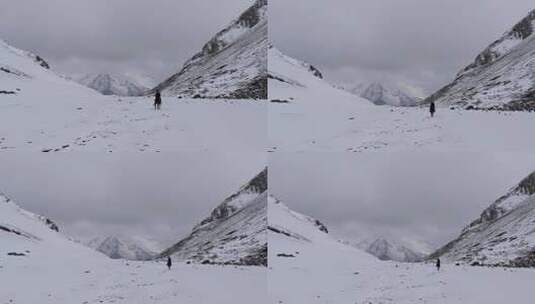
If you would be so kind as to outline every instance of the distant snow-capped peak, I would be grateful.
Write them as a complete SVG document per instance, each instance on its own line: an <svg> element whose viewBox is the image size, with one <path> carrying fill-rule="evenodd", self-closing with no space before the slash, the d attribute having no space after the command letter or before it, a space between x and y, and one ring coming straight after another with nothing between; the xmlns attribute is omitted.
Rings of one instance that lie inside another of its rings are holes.
<svg viewBox="0 0 535 304"><path fill-rule="evenodd" d="M365 251L375 256L381 260L387 260L401 262L409 262L409 263L422 261L430 252L427 246L420 245L418 246L414 246L413 242L408 243L398 240L393 240L381 237L379 238L368 238L355 243L342 242Z"/></svg>
<svg viewBox="0 0 535 304"><path fill-rule="evenodd" d="M159 249L157 247L153 242L139 238L113 236L109 236L105 237L96 237L85 243L87 246L96 250L113 259L142 260L148 260L156 256Z"/></svg>
<svg viewBox="0 0 535 304"><path fill-rule="evenodd" d="M348 92L366 99L377 105L406 106L415 106L419 104L422 99L414 95L411 89L403 88L400 86L388 85L377 82L373 82L371 83L361 83L351 86L344 86Z"/></svg>
<svg viewBox="0 0 535 304"><path fill-rule="evenodd" d="M146 92L149 88L131 77L123 75L115 75L104 73L100 74L90 74L75 78L75 80L79 83L95 90L105 95L128 96L139 96Z"/></svg>

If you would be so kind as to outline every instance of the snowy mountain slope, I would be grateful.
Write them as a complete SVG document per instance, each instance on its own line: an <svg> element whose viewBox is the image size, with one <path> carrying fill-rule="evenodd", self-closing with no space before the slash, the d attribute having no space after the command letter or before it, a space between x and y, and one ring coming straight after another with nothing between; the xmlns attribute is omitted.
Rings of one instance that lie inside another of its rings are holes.
<svg viewBox="0 0 535 304"><path fill-rule="evenodd" d="M269 152L324 151L363 153L372 151L429 150L469 150L473 151L496 150L535 151L535 141L526 140L530 135L529 131L535 127L535 122L532 113L523 112L507 113L492 111L468 111L439 108L434 118L430 118L427 107L377 107L365 99L336 88L319 77L315 77L309 65L283 54L271 46L268 52L269 86Z"/></svg>
<svg viewBox="0 0 535 304"><path fill-rule="evenodd" d="M30 260L41 260L46 263L47 256L52 255L66 256L72 254L81 259L106 259L103 255L89 248L70 239L62 234L59 227L51 220L43 216L32 213L23 209L12 200L0 192L0 235L3 235L0 239L0 256L4 256L9 253L13 253L20 254ZM72 262L69 257L68 262Z"/></svg>
<svg viewBox="0 0 535 304"><path fill-rule="evenodd" d="M387 261L406 262L411 263L423 261L428 253L423 252L419 252L414 249L409 248L408 245L405 245L400 242L384 239L386 238L380 238L374 239L364 240L354 244L354 246L376 257L381 260Z"/></svg>
<svg viewBox="0 0 535 304"><path fill-rule="evenodd" d="M262 99L267 99L267 82L266 78L267 60L267 0L256 0L254 4L228 26L217 34L204 46L200 52L187 61L179 72L160 84L155 89L161 90L164 95L173 96L183 96L209 98Z"/></svg>
<svg viewBox="0 0 535 304"><path fill-rule="evenodd" d="M150 260L158 254L158 250L152 249L144 242L140 240L136 240L129 238L114 236L110 236L106 237L99 237L91 239L86 245L100 252L113 259L140 260Z"/></svg>
<svg viewBox="0 0 535 304"><path fill-rule="evenodd" d="M334 86L324 80L320 71L312 65L284 54L271 44L268 50L268 89L270 102L269 106L270 140L276 141L270 144L272 152L276 151L286 144L302 140L304 136L308 144L316 138L321 138L329 135L332 128L346 128L351 123L350 118L359 111L367 111L375 106L366 100ZM330 119L341 114L345 117L339 120Z"/></svg>
<svg viewBox="0 0 535 304"><path fill-rule="evenodd" d="M374 82L369 84L359 84L355 86L349 87L346 90L355 95L366 99L377 105L404 106L417 106L421 101L417 96L413 96L401 89L393 86L387 86L378 82Z"/></svg>
<svg viewBox="0 0 535 304"><path fill-rule="evenodd" d="M535 9L528 14L528 15L476 57L475 61L459 72L455 80L428 98L426 102L434 101L439 104L456 106L466 108L505 110L535 110L535 63L532 59L535 55L535 37L534 33L535 23Z"/></svg>
<svg viewBox="0 0 535 304"><path fill-rule="evenodd" d="M260 267L233 267L188 265L175 263L170 272L163 263L126 261L113 260L81 244L71 241L62 235L52 221L22 209L4 195L0 195L0 281L0 303L41 303L45 304L68 303L153 303L162 304L183 303L187 304L208 303L236 304L255 303L268 303L268 296L265 287L267 283L265 269Z"/></svg>
<svg viewBox="0 0 535 304"><path fill-rule="evenodd" d="M226 199L192 230L191 234L160 254L161 257L172 255L180 260L191 260L198 263L247 265L267 265L267 237L266 233L267 217L267 168L236 192Z"/></svg>
<svg viewBox="0 0 535 304"><path fill-rule="evenodd" d="M278 236L284 239L288 238L289 239L297 242L312 243L316 241L322 241L330 238L328 235L328 230L326 226L318 220L294 211L289 208L279 200L272 196L269 196L268 203L268 215L269 221L268 228L270 236ZM269 253L275 254L276 252Z"/></svg>
<svg viewBox="0 0 535 304"><path fill-rule="evenodd" d="M317 220L294 211L272 196L268 198L269 240L269 264L270 270L268 274L269 288L275 303L293 303L297 304L314 303L348 303L349 298L354 301L359 291L354 285L352 291L347 289L352 283L341 281L339 277L358 271L347 264L349 257L372 263L376 258L362 251L343 244L330 237L325 226ZM346 290L348 294L345 298L340 296L340 290Z"/></svg>
<svg viewBox="0 0 535 304"><path fill-rule="evenodd" d="M50 277L52 272L46 274L48 279L38 283L39 279L43 280L44 273L52 267L48 266L58 267L58 265L69 265L70 267L61 266L60 273L80 276L87 268L83 269L82 263L89 264L96 260L105 259L102 255L80 244L75 243L59 233L60 228L50 220L42 216L31 213L19 207L16 203L0 193L0 267L2 271L2 283L0 295L0 301L7 302L8 297L18 298L24 295L16 295L21 290L17 288L23 287L27 296L33 292L26 287L31 286L37 287L54 277ZM38 292L33 297L41 296Z"/></svg>
<svg viewBox="0 0 535 304"><path fill-rule="evenodd" d="M0 93L0 150L41 152L86 151L98 152L139 151L215 150L232 148L241 151L249 150L262 151L265 147L265 139L267 135L266 112L266 105L247 101L229 100L222 101L183 99L179 102L171 102L164 96L162 111L154 111L151 97L119 97L104 96L93 90L58 75L51 70L41 66L42 62L36 61L36 57L1 42L0 47L0 65L3 69L0 73L0 91L8 93Z"/></svg>
<svg viewBox="0 0 535 304"><path fill-rule="evenodd" d="M8 197L4 194L0 192L0 207L2 211L2 216L0 224L0 229L16 242L17 241L33 241L40 242L45 241L49 238L53 239L58 237L59 227L51 220L42 216L31 213L21 208ZM3 247L4 251L9 248Z"/></svg>
<svg viewBox="0 0 535 304"><path fill-rule="evenodd" d="M431 258L441 257L446 261L458 261L471 264L515 266L522 267L535 267L535 171L504 195L484 210L479 218L474 221L462 231L459 237L447 244L431 255Z"/></svg>
<svg viewBox="0 0 535 304"><path fill-rule="evenodd" d="M74 90L78 90L82 92L89 90L68 80L67 78L60 76L51 70L50 65L41 57L30 52L18 49L8 44L0 38L0 91L5 92L1 94L19 94L25 91L26 87L39 86L40 84L47 85L52 89L55 84L59 84L69 86Z"/></svg>
<svg viewBox="0 0 535 304"><path fill-rule="evenodd" d="M339 89L323 80L323 75L317 68L310 64L291 57L284 54L273 45L269 45L268 50L268 83L269 99L273 100L277 100L281 102L288 102L296 98L304 92L309 91L321 92L340 95L350 99L359 99L344 91Z"/></svg>
<svg viewBox="0 0 535 304"><path fill-rule="evenodd" d="M125 76L106 74L90 74L77 78L76 81L81 84L93 89L104 95L127 96L140 96L150 89L150 88L138 83L132 78Z"/></svg>
<svg viewBox="0 0 535 304"><path fill-rule="evenodd" d="M274 303L310 304L315 303L397 303L401 304L428 303L434 304L443 303L453 304L480 303L490 303L497 304L509 301L525 304L531 303L530 285L529 281L535 279L535 271L522 269L508 270L462 266L444 265L439 273L432 264L416 263L405 263L401 264L387 261L381 261L369 254L336 241L320 229L311 218L292 211L270 195L269 202L269 270L268 274L269 290Z"/></svg>

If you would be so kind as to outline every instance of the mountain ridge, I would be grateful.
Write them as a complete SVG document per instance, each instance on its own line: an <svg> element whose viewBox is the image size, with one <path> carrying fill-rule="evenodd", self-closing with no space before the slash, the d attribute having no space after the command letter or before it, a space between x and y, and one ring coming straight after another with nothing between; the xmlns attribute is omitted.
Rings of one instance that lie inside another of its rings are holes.
<svg viewBox="0 0 535 304"><path fill-rule="evenodd" d="M115 259L137 260L141 261L145 260L149 260L156 256L157 252L150 249L140 242L130 238L112 235L105 237L97 237L92 239L85 243L86 245L95 250L104 254L110 258Z"/></svg>
<svg viewBox="0 0 535 304"><path fill-rule="evenodd" d="M370 238L359 241L355 243L344 241L341 242L343 243L362 250L374 256L383 261L391 261L412 263L424 261L428 253L411 248L406 244L400 241L395 241L381 237L378 238Z"/></svg>
<svg viewBox="0 0 535 304"><path fill-rule="evenodd" d="M456 79L425 99L424 103L434 102L444 105L469 109L492 110L521 111L535 111L535 63L531 60L535 54L535 9L525 17L497 40L492 43L479 54L472 63L465 67L456 75Z"/></svg>
<svg viewBox="0 0 535 304"><path fill-rule="evenodd" d="M81 84L97 91L104 95L125 96L141 96L150 89L131 78L123 75L117 75L105 73L100 73L98 74L89 74L75 78L75 81Z"/></svg>
<svg viewBox="0 0 535 304"><path fill-rule="evenodd" d="M153 94L157 89L165 95L174 96L188 96L198 98L264 99L267 97L267 0L257 0L228 26L219 32L203 46L200 52L196 54L184 64L181 70L151 90L148 94Z"/></svg>
<svg viewBox="0 0 535 304"><path fill-rule="evenodd" d="M504 195L500 197L482 212L480 216L463 229L458 237L448 243L430 255L431 259L440 257L449 262L460 262L475 265L480 265L520 267L535 267L535 238L532 233L535 229L535 222L531 219L535 218L535 172L532 172Z"/></svg>
<svg viewBox="0 0 535 304"><path fill-rule="evenodd" d="M366 99L376 105L385 105L406 107L411 106L417 106L421 101L418 97L412 96L407 92L406 92L401 89L394 86L388 86L379 82L373 82L371 83L361 83L354 86L347 87L344 89L353 94Z"/></svg>
<svg viewBox="0 0 535 304"><path fill-rule="evenodd" d="M173 256L179 259L206 264L225 264L255 266L267 266L267 167L233 194L228 197L210 213L208 217L202 220L199 224L194 226L190 234L159 254L159 257Z"/></svg>

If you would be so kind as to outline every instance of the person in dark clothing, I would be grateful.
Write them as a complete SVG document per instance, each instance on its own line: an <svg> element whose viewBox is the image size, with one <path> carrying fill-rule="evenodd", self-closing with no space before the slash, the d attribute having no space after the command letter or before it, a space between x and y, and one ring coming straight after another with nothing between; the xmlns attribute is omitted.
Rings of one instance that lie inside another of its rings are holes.
<svg viewBox="0 0 535 304"><path fill-rule="evenodd" d="M167 264L169 270L170 270L172 265L171 257L169 256L168 255Z"/></svg>
<svg viewBox="0 0 535 304"><path fill-rule="evenodd" d="M439 258L438 257L436 263L437 271L440 271L441 262Z"/></svg>
<svg viewBox="0 0 535 304"><path fill-rule="evenodd" d="M429 108L431 116L432 117L434 117L434 115L436 111L435 103L432 101L430 104L430 108Z"/></svg>
<svg viewBox="0 0 535 304"><path fill-rule="evenodd" d="M155 110L160 110L162 102L161 95L160 91L156 91L154 103L154 106Z"/></svg>

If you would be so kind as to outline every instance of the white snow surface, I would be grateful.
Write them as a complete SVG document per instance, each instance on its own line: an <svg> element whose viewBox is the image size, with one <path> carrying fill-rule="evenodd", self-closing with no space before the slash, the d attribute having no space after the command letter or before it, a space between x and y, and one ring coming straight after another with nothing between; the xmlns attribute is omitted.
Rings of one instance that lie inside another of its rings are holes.
<svg viewBox="0 0 535 304"><path fill-rule="evenodd" d="M72 151L110 152L131 151L175 151L182 150L195 151L230 149L235 149L243 151L263 151L266 143L267 131L267 104L248 100L203 100L163 98L162 111L155 111L152 106L153 100L149 97L109 97L62 77L50 70L44 68L25 52L2 43L0 47L0 66L11 72L0 71L0 90L11 91L16 94L0 94L0 150L47 151L51 152Z"/></svg>
<svg viewBox="0 0 535 304"><path fill-rule="evenodd" d="M309 304L316 303L394 303L398 304L429 303L459 304L478 303L500 303L511 302L523 304L531 303L530 282L535 279L535 271L531 269L507 269L444 265L439 272L435 269L433 264L383 262L360 250L344 245L318 230L308 221L303 221L285 206L271 198L269 208L269 225L278 227L288 235L269 231L269 263L270 269L268 274L269 290L273 303ZM291 255L294 257L278 256L281 254Z"/></svg>
<svg viewBox="0 0 535 304"><path fill-rule="evenodd" d="M0 226L17 232L7 232L4 228L0 230L0 303L32 304L37 303L158 303L167 304L184 303L188 304L211 303L233 304L242 303L268 303L267 282L265 268L253 267L188 265L176 262L171 270L167 270L164 262L137 262L111 259L89 248L68 239L61 234L52 230L43 222L43 218L22 209L0 194ZM25 254L24 256L6 255L11 252Z"/></svg>
<svg viewBox="0 0 535 304"><path fill-rule="evenodd" d="M268 51L269 86L269 99L276 102L270 102L269 109L269 152L330 151L364 152L375 151L409 151L413 150L440 151L482 151L491 150L510 151L535 151L535 141L527 140L530 130L535 129L535 114L524 112L490 112L455 110L439 108L434 118L430 118L427 107L402 108L385 106L378 107L363 99L336 88L314 75L299 61L284 55L273 47Z"/></svg>

